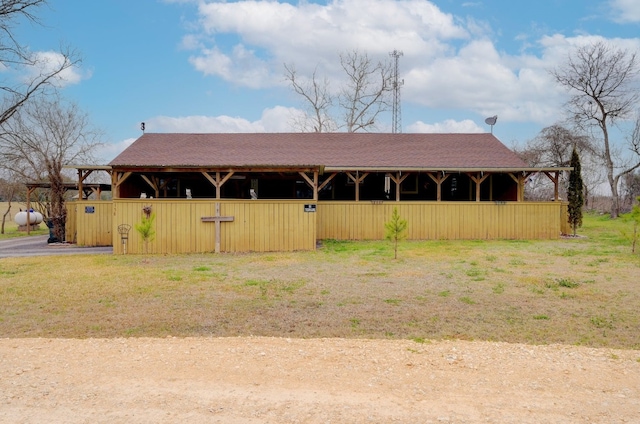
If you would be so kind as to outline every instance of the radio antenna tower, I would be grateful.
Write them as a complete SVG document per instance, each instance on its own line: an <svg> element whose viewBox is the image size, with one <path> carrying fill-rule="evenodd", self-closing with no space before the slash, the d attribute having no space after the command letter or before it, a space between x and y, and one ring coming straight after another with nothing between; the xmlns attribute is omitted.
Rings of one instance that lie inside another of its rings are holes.
<svg viewBox="0 0 640 424"><path fill-rule="evenodd" d="M404 80L399 80L399 58L404 55L402 51L393 50L390 54L394 61L393 88L393 100L392 123L392 133L402 133L401 105L401 100L400 87L404 84Z"/></svg>

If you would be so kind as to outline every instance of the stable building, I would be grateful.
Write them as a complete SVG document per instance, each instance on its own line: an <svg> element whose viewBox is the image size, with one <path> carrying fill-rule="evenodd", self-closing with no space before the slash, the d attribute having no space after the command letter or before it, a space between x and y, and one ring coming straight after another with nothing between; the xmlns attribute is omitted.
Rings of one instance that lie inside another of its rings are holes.
<svg viewBox="0 0 640 424"><path fill-rule="evenodd" d="M408 223L408 239L554 239L566 230L566 205L557 200L559 174L566 168L531 168L491 134L289 133L218 134L145 133L108 165L112 180L112 201L80 201L75 204L76 240L78 244L93 245L97 242L87 235L100 233L113 244L115 253L140 253L143 245L134 228L146 213L154 213L156 237L149 244L149 251L155 253L228 252L312 250L321 239L352 240L384 239L384 225L395 207ZM543 173L555 184L555 199L545 202L524 201L524 185L533 173ZM92 168L77 167L80 182Z"/></svg>

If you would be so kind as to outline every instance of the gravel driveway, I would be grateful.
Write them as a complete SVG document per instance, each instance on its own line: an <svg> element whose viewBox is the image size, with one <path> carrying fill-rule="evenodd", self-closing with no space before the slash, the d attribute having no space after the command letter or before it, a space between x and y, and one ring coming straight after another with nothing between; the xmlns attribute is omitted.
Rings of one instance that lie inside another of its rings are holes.
<svg viewBox="0 0 640 424"><path fill-rule="evenodd" d="M5 423L299 423L444 423L583 424L638 423L640 415L640 365L638 351L605 349L555 345L544 346L466 341L435 341L422 344L404 340L298 339L252 337L224 338L169 338L160 339L139 338L119 339L0 339L0 422Z"/></svg>
<svg viewBox="0 0 640 424"><path fill-rule="evenodd" d="M112 247L81 247L71 244L63 244L59 243L51 244L47 243L48 236L44 235L42 236L35 236L21 237L3 240L0 240L0 258L13 257L42 256L69 254L111 254L113 251Z"/></svg>

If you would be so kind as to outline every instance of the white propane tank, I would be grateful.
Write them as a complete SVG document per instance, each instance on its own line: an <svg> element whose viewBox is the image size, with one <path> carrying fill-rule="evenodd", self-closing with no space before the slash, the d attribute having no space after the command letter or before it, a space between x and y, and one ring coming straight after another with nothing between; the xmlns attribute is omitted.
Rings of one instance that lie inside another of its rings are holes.
<svg viewBox="0 0 640 424"><path fill-rule="evenodd" d="M29 221L31 225L35 225L40 224L43 220L43 216L41 213L31 210L29 212ZM19 211L14 217L14 222L20 226L27 226L27 211Z"/></svg>
<svg viewBox="0 0 640 424"><path fill-rule="evenodd" d="M36 216L35 224L39 224L43 222L43 216L40 212L36 211L34 211L34 212L30 212L30 221L32 221L31 216L32 213Z"/></svg>

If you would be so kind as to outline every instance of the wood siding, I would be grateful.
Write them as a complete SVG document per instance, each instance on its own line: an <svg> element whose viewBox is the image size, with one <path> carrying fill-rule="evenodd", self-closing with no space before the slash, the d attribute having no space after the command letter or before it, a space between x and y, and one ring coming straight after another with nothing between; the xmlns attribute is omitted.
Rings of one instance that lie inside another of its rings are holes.
<svg viewBox="0 0 640 424"><path fill-rule="evenodd" d="M65 226L65 234L66 242L75 244L77 240L77 221L76 202L66 202L65 206L66 208L67 214Z"/></svg>
<svg viewBox="0 0 640 424"><path fill-rule="evenodd" d="M561 223L560 221L562 234L572 234L573 232L571 226L568 221L569 215L568 210L568 206L569 206L568 202L563 202L562 204L561 219Z"/></svg>
<svg viewBox="0 0 640 424"><path fill-rule="evenodd" d="M319 202L318 207L318 239L354 240L379 240L385 237L384 223L390 219L394 207L398 208L400 216L408 221L408 240L448 239L555 239L560 237L562 202L391 202Z"/></svg>
<svg viewBox="0 0 640 424"><path fill-rule="evenodd" d="M67 203L67 241L73 233L75 243L80 246L109 246L113 244L112 227L112 201L81 201ZM72 226L75 219L75 230Z"/></svg>
<svg viewBox="0 0 640 424"><path fill-rule="evenodd" d="M113 215L114 253L119 254L123 253L123 247L117 229L119 225L126 224L132 226L128 236L127 253L143 253L144 249L143 243L135 228L135 224L139 223L143 216L142 208L150 204L155 215L155 240L148 245L148 253L181 253L214 252L216 222L203 222L202 217L215 217L215 204L220 202L220 216L233 217L232 222L220 222L220 240L222 252L277 251L314 250L316 241L316 213L304 211L304 206L309 201L270 201L262 200L250 201L209 199L205 200L180 200L148 199L134 200L113 200Z"/></svg>
<svg viewBox="0 0 640 424"><path fill-rule="evenodd" d="M233 221L220 223L220 251L227 252L314 250L317 239L358 240L384 239L384 223L389 220L395 206L402 218L408 220L408 238L414 240L447 239L555 239L570 231L566 218L567 204L560 202L508 202L504 203L470 202L330 202L247 200L203 200L127 199L108 202L74 202L68 204L67 239L77 233L76 242L84 246L113 245L115 254L123 254L123 247L117 227L122 224L131 225L127 241L127 253L144 253L144 245L134 226L144 217L142 208L150 204L155 217L155 240L148 245L148 253L191 253L215 251L216 222L203 222L202 217L215 217L216 203L220 203L220 216L233 217ZM316 212L305 212L305 204L316 204ZM86 213L85 206L94 207L94 213Z"/></svg>

